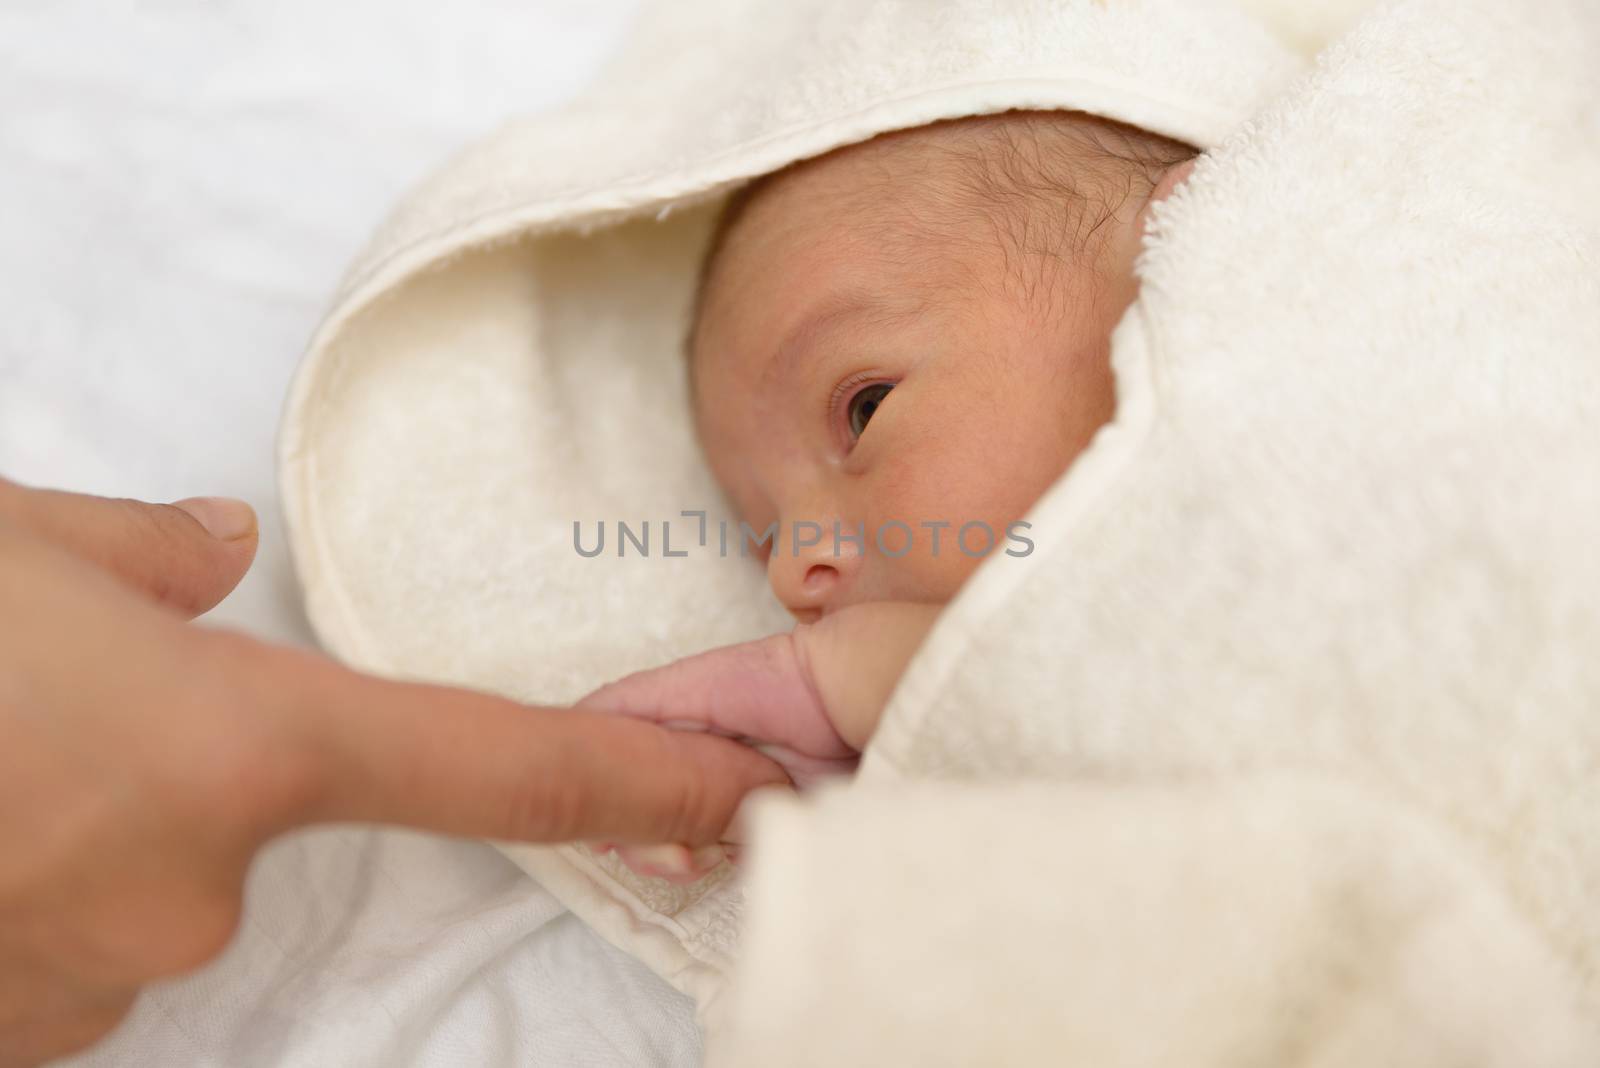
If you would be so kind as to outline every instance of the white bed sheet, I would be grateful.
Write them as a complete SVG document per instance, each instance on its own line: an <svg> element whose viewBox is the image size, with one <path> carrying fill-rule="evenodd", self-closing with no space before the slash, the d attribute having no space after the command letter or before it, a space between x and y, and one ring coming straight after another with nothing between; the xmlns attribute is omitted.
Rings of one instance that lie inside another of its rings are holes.
<svg viewBox="0 0 1600 1068"><path fill-rule="evenodd" d="M275 423L290 372L344 265L395 196L456 147L511 114L554 104L583 83L632 14L633 0L426 3L419 0L193 0L158 3L2 0L0 13L0 279L0 472L26 482L165 501L203 492L247 497L264 520L260 555L251 576L210 618L275 640L309 643L281 533L272 474ZM126 1023L79 1065L673 1065L698 1063L700 1048L688 1001L588 930L488 846L396 831L337 826L275 842L252 869L242 932L224 956L195 974L148 988Z"/></svg>

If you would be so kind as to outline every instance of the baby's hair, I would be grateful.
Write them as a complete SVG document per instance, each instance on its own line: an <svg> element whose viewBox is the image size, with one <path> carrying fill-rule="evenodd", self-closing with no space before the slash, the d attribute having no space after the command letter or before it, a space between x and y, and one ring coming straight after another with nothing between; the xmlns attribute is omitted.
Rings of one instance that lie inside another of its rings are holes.
<svg viewBox="0 0 1600 1068"><path fill-rule="evenodd" d="M1007 278L1025 300L1035 301L1043 289L1047 303L1058 269L1080 263L1098 249L1097 237L1132 197L1149 193L1168 169L1198 155L1195 148L1138 128L1076 112L1012 111L936 122L952 137L905 139L925 127L891 132L836 152L906 147L919 152L944 188L934 211L884 215L879 197L876 213L858 213L863 239L904 263L927 258L931 251L983 241L1003 252ZM783 175L809 162L803 160L741 186L724 201L700 265L683 349L691 357L708 289L721 251L756 194ZM965 278L963 284L992 287L994 279Z"/></svg>

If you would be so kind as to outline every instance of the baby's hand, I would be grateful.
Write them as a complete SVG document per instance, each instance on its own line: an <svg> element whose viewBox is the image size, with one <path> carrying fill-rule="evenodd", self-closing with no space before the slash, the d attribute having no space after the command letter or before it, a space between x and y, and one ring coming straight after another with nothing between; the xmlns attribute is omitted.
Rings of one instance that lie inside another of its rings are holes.
<svg viewBox="0 0 1600 1068"><path fill-rule="evenodd" d="M835 731L811 679L794 634L780 634L759 640L715 649L656 668L632 674L596 690L578 702L577 708L646 718L677 729L711 732L746 741L779 762L798 786L805 786L826 775L847 773L854 768L858 753ZM732 854L715 845L692 851L678 844L640 846L599 843L594 848L615 850L627 866L638 873L686 883L703 876Z"/></svg>
<svg viewBox="0 0 1600 1068"><path fill-rule="evenodd" d="M801 789L824 777L851 772L907 662L936 618L938 606L882 602L847 607L787 633L708 651L604 685L578 702L579 709L642 717L678 729L708 731L747 742L781 764ZM716 848L693 853L679 845L619 848L623 860L640 873L691 881L717 865L723 857Z"/></svg>
<svg viewBox="0 0 1600 1068"><path fill-rule="evenodd" d="M653 669L638 672L601 687L578 702L577 708L645 718L676 729L710 732L748 742L781 764L797 785L803 787L826 775L848 773L855 765L858 753L834 728L805 660L798 631L715 649Z"/></svg>

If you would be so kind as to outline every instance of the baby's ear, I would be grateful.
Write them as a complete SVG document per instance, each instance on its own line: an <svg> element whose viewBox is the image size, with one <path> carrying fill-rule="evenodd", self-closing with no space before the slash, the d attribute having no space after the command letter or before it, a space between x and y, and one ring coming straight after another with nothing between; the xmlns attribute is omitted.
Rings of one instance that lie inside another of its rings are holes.
<svg viewBox="0 0 1600 1068"><path fill-rule="evenodd" d="M1193 173L1197 160L1191 159L1167 170L1156 186L1140 213L1139 233L1143 234L1148 225L1151 208L1172 195Z"/></svg>

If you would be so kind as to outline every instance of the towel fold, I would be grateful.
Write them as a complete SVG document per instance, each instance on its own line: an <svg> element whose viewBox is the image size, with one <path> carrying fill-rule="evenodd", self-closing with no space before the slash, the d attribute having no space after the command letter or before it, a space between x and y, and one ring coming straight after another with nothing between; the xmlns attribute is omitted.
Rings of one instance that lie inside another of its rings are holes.
<svg viewBox="0 0 1600 1068"><path fill-rule="evenodd" d="M281 479L290 542L314 627L333 653L369 671L473 686L540 703L566 702L615 677L707 648L772 633L792 624L754 566L707 551L661 556L663 529L692 510L729 514L692 438L680 351L698 266L719 207L731 189L782 166L891 130L1014 108L1083 109L1208 148L1238 127L1304 68L1285 38L1224 0L800 0L779 5L697 0L653 5L598 82L564 108L514 123L463 153L401 203L350 270L297 376L280 437ZM605 936L632 951L705 1006L722 990L736 944L743 901L726 868L688 889L639 877L580 848L507 847L507 851ZM575 550L574 524L651 524L656 554L585 558Z"/></svg>
<svg viewBox="0 0 1600 1068"><path fill-rule="evenodd" d="M878 730L855 790L766 808L756 823L746 954L713 1063L967 1063L1141 1065L1575 1065L1600 1063L1600 924L1592 905L1600 877L1600 610L1600 208L1600 10L1577 0L1543 0L1511 10L1487 0L1411 0L1386 6L1324 54L1315 73L1202 160L1190 183L1161 208L1141 269L1143 293L1114 338L1119 415L1030 516L1037 552L984 565L920 649Z"/></svg>
<svg viewBox="0 0 1600 1068"><path fill-rule="evenodd" d="M314 624L335 653L370 670L470 684L533 701L564 701L625 672L786 625L757 572L710 554L581 558L571 525L727 512L693 447L678 351L696 268L723 195L774 167L893 129L1013 107L1083 109L1209 148L1187 185L1156 211L1137 300L1113 336L1118 415L1030 514L1033 554L988 559L946 611L898 687L854 789L766 808L757 823L748 958L736 997L726 996L746 910L726 869L690 889L638 878L581 850L503 846L583 917L699 999L722 1063L1036 1062L1042 1050L1104 1064L1599 1064L1600 928L1589 905L1599 881L1600 649L1600 277L1600 13L1586 0L1396 0L1360 20L1305 75L1293 51L1355 10L1325 8L1321 24L1281 6L1191 0L808 3L771 8L708 0L665 8L597 91L567 111L506 129L417 191L352 271L299 376L283 433L283 485L292 541Z"/></svg>

